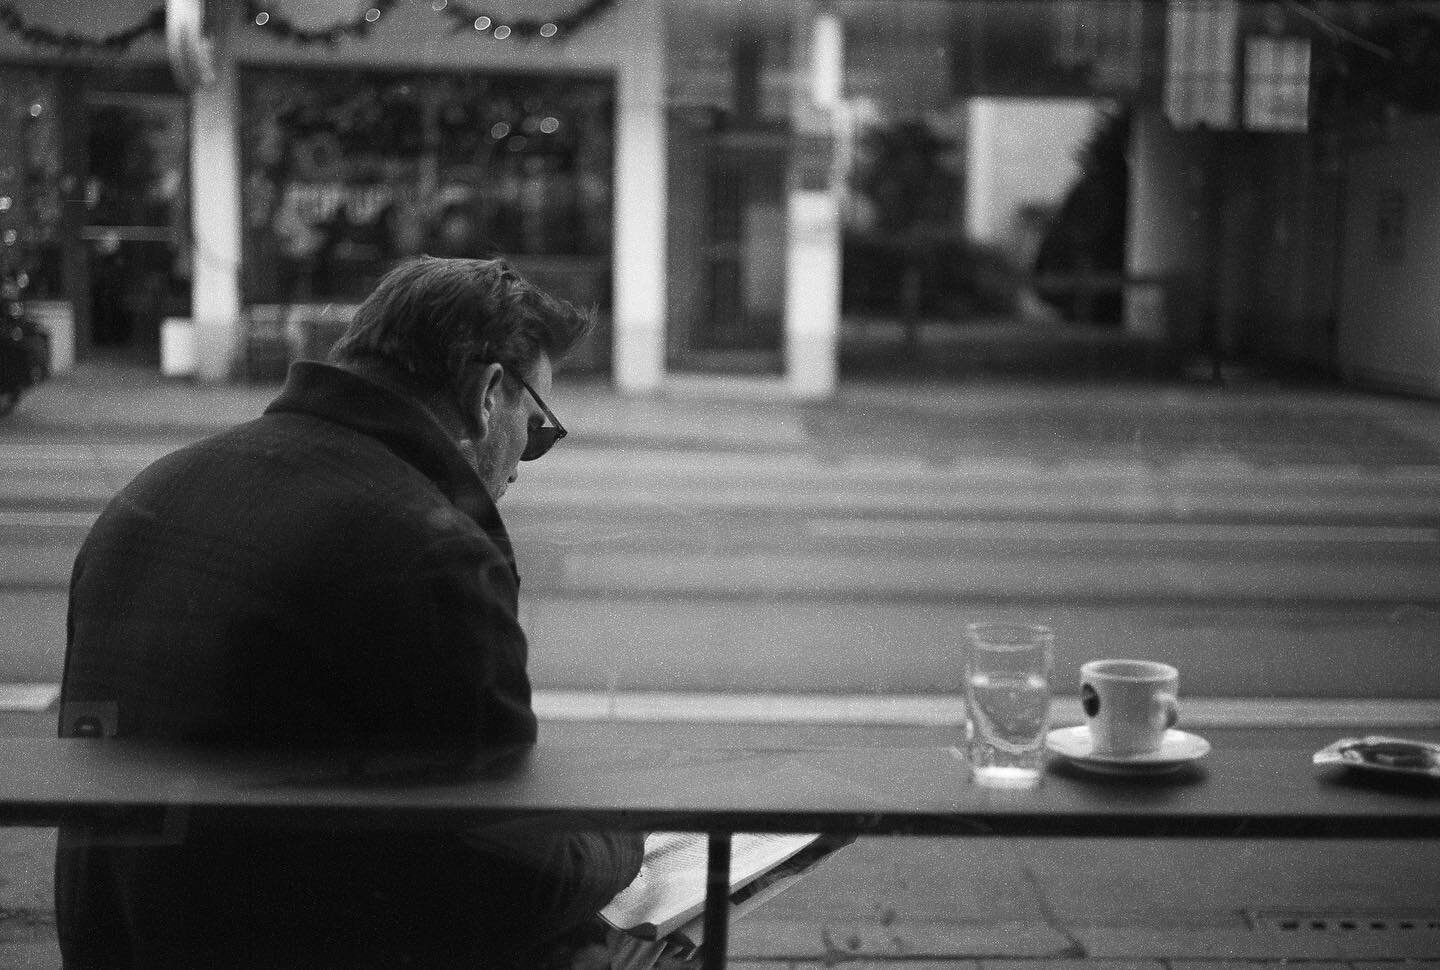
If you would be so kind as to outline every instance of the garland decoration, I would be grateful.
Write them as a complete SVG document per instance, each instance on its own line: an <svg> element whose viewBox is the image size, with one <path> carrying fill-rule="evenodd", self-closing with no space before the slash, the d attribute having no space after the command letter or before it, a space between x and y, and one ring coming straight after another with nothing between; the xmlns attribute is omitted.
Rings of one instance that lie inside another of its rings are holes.
<svg viewBox="0 0 1440 970"><path fill-rule="evenodd" d="M313 29L299 27L287 17L273 9L273 4L259 0L246 0L246 12L249 23L283 39L306 44L322 43L333 46L343 39L351 37L365 37L371 28L376 24L397 5L398 0L370 0L369 5L357 19L348 23L337 23L328 27Z"/></svg>
<svg viewBox="0 0 1440 970"><path fill-rule="evenodd" d="M562 41L616 4L619 0L587 0L569 13L546 18L509 18L461 0L430 0L430 8L451 20L453 34L470 31L492 36L500 41L512 38L523 41L538 39ZM371 0L361 15L351 22L339 22L327 27L312 29L303 28L275 9L275 0L246 0L247 19L250 24L283 39L304 44L324 43L331 46L346 38L366 36L371 28L395 7L400 0Z"/></svg>
<svg viewBox="0 0 1440 970"><path fill-rule="evenodd" d="M89 37L68 31L63 33L29 24L13 2L0 2L0 27L19 37L28 44L56 48L65 53L84 52L111 53L124 53L133 42L147 35L165 33L166 11L164 5L159 6L130 28L102 38Z"/></svg>
<svg viewBox="0 0 1440 970"><path fill-rule="evenodd" d="M452 21L452 32L457 33L469 30L493 35L496 39L503 40L512 37L524 41L539 39L561 41L607 11L618 0L588 0L567 14L546 18L509 19L487 12L462 0L433 0L432 7L441 12Z"/></svg>

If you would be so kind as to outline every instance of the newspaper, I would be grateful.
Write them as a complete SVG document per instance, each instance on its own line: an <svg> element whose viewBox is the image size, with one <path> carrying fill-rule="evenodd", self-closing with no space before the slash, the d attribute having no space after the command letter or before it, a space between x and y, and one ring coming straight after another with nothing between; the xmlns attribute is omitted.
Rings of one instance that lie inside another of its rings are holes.
<svg viewBox="0 0 1440 970"><path fill-rule="evenodd" d="M638 876L601 911L600 916L610 925L647 939L659 939L670 935L703 914L708 876L708 837L703 833L657 832L646 835L644 861ZM737 892L781 865L821 838L816 834L789 835L738 833L732 836L731 863L729 883L733 901Z"/></svg>

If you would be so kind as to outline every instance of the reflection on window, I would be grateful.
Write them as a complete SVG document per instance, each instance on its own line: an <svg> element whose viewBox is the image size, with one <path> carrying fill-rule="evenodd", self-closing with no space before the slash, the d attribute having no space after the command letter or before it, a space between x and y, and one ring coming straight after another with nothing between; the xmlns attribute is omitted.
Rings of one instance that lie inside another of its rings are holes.
<svg viewBox="0 0 1440 970"><path fill-rule="evenodd" d="M1200 0L1196 2L1176 3L1169 6L1167 37L1167 72L1165 88L1165 112L1172 124L1181 129L1203 127L1214 129L1234 128L1235 121L1235 71L1234 54L1240 18L1237 0Z"/></svg>
<svg viewBox="0 0 1440 970"><path fill-rule="evenodd" d="M184 179L185 145L186 133L182 117L163 102L148 102L142 98L127 98L90 105L87 112L89 174L84 184L85 223L92 226L144 227L167 228L183 225L187 214Z"/></svg>
<svg viewBox="0 0 1440 970"><path fill-rule="evenodd" d="M395 259L410 255L479 256L498 251L511 255L604 256L610 247L611 83L581 78L454 75L415 76L343 71L257 71L247 76L244 91L246 294L257 303L360 298Z"/></svg>
<svg viewBox="0 0 1440 970"><path fill-rule="evenodd" d="M1245 56L1245 127L1252 130L1293 131L1303 132L1308 128L1310 69L1310 44L1307 38L1255 36L1246 39Z"/></svg>
<svg viewBox="0 0 1440 970"><path fill-rule="evenodd" d="M27 299L55 298L61 294L61 218L59 120L54 91L55 74L44 70L9 68L0 70L0 127L8 136L0 141L0 230L0 272L22 282Z"/></svg>

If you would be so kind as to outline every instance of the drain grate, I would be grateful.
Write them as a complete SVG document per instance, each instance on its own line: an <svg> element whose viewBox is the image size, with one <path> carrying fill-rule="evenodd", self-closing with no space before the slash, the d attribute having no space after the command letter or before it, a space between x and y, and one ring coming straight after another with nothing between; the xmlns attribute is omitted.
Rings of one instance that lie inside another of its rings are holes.
<svg viewBox="0 0 1440 970"><path fill-rule="evenodd" d="M1249 913L1252 928L1301 933L1320 932L1324 933L1379 932L1440 931L1440 911L1400 911L1389 910L1381 912L1361 911L1265 911Z"/></svg>

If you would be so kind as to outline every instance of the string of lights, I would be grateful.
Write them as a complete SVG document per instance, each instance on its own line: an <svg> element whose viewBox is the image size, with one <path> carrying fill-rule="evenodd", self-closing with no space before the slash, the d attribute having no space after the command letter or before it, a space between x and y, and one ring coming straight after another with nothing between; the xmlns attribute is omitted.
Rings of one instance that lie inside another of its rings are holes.
<svg viewBox="0 0 1440 970"><path fill-rule="evenodd" d="M557 16L512 18L461 0L429 0L430 8L450 20L452 33L473 32L501 40L512 39L527 41L537 39L556 41L564 39L607 11L619 0L589 0L569 12ZM284 40L305 44L323 43L333 45L346 38L363 37L395 7L400 0L373 0L354 20L317 28L301 28L279 11L273 1L246 0L248 22Z"/></svg>
<svg viewBox="0 0 1440 970"><path fill-rule="evenodd" d="M66 53L94 52L103 53L123 53L137 40L147 35L165 33L166 11L163 5L155 8L141 20L129 28L104 37L91 37L69 31L59 32L29 23L13 2L2 2L0 6L0 26L30 45L54 48Z"/></svg>
<svg viewBox="0 0 1440 970"><path fill-rule="evenodd" d="M369 6L353 21L336 23L320 28L302 28L276 9L274 4L261 2L257 0L245 0L248 22L282 39L303 44L322 43L333 46L346 38L365 37L376 24L397 5L398 0L372 0Z"/></svg>
<svg viewBox="0 0 1440 970"><path fill-rule="evenodd" d="M432 8L448 17L452 22L452 30L457 33L468 30L489 34L500 40L511 38L522 40L542 39L551 40L563 40L609 10L619 0L589 0L566 14L542 18L506 18L461 0L432 0Z"/></svg>
<svg viewBox="0 0 1440 970"><path fill-rule="evenodd" d="M566 13L547 17L509 17L461 0L428 0L431 9L449 19L453 33L471 31L500 39L562 41L605 13L619 0L588 0ZM126 29L104 37L84 36L71 31L60 32L30 23L13 2L0 2L0 26L30 45L55 48L69 53L90 52L124 53L141 36L164 33L166 18L165 6L156 7L140 21ZM303 44L336 44L347 38L362 38L399 4L400 0L372 0L353 20L312 28L299 26L276 7L273 0L246 0L247 22L282 39Z"/></svg>

